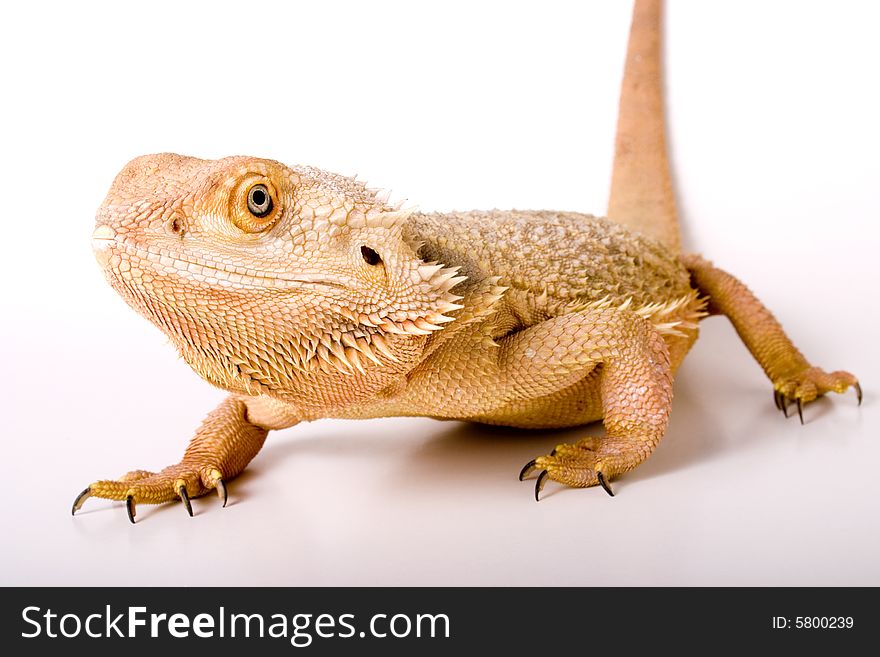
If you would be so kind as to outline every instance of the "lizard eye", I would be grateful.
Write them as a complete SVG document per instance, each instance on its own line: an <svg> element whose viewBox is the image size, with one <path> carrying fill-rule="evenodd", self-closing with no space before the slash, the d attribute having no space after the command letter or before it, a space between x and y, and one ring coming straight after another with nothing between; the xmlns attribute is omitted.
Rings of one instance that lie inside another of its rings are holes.
<svg viewBox="0 0 880 657"><path fill-rule="evenodd" d="M277 189L269 177L259 174L251 174L244 177L231 192L228 197L228 218L235 227L247 233L255 234L262 233L271 228L280 216L283 205L283 201L277 193Z"/></svg>
<svg viewBox="0 0 880 657"><path fill-rule="evenodd" d="M273 204L271 196L265 185L261 184L257 184L250 188L247 197L248 210L257 218L261 218L265 217L271 213L273 208Z"/></svg>

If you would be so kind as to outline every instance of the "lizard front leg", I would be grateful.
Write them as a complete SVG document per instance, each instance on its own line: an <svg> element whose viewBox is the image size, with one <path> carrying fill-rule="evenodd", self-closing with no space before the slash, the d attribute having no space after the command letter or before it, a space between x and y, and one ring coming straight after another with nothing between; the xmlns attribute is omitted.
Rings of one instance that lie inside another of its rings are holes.
<svg viewBox="0 0 880 657"><path fill-rule="evenodd" d="M708 311L712 314L721 314L728 318L750 352L763 369L773 385L775 405L787 416L789 403L796 403L800 419L803 424L803 405L828 392L842 393L850 387L855 389L859 404L862 399L861 388L855 376L845 371L827 372L811 365L791 341L773 315L741 281L699 256L693 255L683 259L699 290L709 297Z"/></svg>
<svg viewBox="0 0 880 657"><path fill-rule="evenodd" d="M241 473L262 447L270 428L282 428L296 423L291 421L268 423L254 418L262 415L269 417L260 404L260 398L244 398L233 395L226 399L204 420L187 448L181 461L156 473L140 470L130 472L116 480L101 480L90 485L75 500L72 511L76 512L90 496L115 500L125 500L130 521L134 522L137 503L157 504L178 499L182 500L189 515L193 515L190 499L215 490L226 506L227 494L225 483Z"/></svg>
<svg viewBox="0 0 880 657"><path fill-rule="evenodd" d="M574 444L559 445L550 455L538 457L525 466L520 474L521 480L533 470L540 470L535 489L536 500L548 478L576 488L600 484L611 495L610 480L638 466L653 452L666 430L672 399L672 373L667 346L659 333L648 321L631 311L608 309L586 311L553 319L515 335L502 344L501 361L511 374L526 381L549 380L567 370L580 367L586 376L593 377L601 406L605 436L586 438Z"/></svg>

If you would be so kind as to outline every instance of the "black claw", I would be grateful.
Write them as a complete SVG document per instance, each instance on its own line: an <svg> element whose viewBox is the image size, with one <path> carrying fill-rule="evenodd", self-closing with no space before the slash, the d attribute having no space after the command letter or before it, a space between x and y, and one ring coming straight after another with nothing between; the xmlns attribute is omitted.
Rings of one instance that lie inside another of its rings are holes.
<svg viewBox="0 0 880 657"><path fill-rule="evenodd" d="M542 490L549 475L547 470L543 470L539 475L536 481L535 490L535 497L536 501L539 501L539 495Z"/></svg>
<svg viewBox="0 0 880 657"><path fill-rule="evenodd" d="M781 395L782 410L785 417L786 418L790 417L789 416L787 408L788 404L788 398L783 395Z"/></svg>
<svg viewBox="0 0 880 657"><path fill-rule="evenodd" d="M601 471L597 471L597 477L599 482L602 487L609 496L614 497L614 494L610 486L606 480L603 473Z"/></svg>
<svg viewBox="0 0 880 657"><path fill-rule="evenodd" d="M800 421L801 424L804 425L803 408L803 401L800 397L797 400L797 408Z"/></svg>
<svg viewBox="0 0 880 657"><path fill-rule="evenodd" d="M80 509L85 499L89 496L91 491L89 486L77 496L72 506L72 515L75 515L76 511Z"/></svg>
<svg viewBox="0 0 880 657"><path fill-rule="evenodd" d="M222 499L223 504L221 505L225 508L227 504L227 490L224 482L221 478L216 481L215 486L218 492L218 496Z"/></svg>
<svg viewBox="0 0 880 657"><path fill-rule="evenodd" d="M853 386L856 392L859 407L860 405L861 407L863 397L862 392L861 386L857 381Z"/></svg>
<svg viewBox="0 0 880 657"><path fill-rule="evenodd" d="M190 500L185 486L179 486L178 493L182 500L190 517L193 517L193 512Z"/></svg>
<svg viewBox="0 0 880 657"><path fill-rule="evenodd" d="M781 411L783 410L783 408L781 398L781 394L779 391L775 390L773 391L774 397L774 401L777 409Z"/></svg>
<svg viewBox="0 0 880 657"><path fill-rule="evenodd" d="M133 496L129 495L126 499L126 506L128 517L131 523L135 525L135 507L134 503Z"/></svg>
<svg viewBox="0 0 880 657"><path fill-rule="evenodd" d="M555 457L557 453L557 449L555 448L550 452L549 456L554 457Z"/></svg>
<svg viewBox="0 0 880 657"><path fill-rule="evenodd" d="M524 479L536 465L536 460L533 459L524 466L521 471L519 475L519 481L523 481Z"/></svg>

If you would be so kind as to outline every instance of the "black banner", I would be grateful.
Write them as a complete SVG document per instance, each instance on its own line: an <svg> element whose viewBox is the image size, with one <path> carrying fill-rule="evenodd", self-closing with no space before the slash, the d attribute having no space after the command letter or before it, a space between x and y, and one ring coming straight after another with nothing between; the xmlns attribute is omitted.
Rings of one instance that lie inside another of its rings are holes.
<svg viewBox="0 0 880 657"><path fill-rule="evenodd" d="M21 654L30 648L86 650L91 655L137 654L158 649L208 651L211 657L254 649L260 654L332 654L379 651L383 654L440 655L464 648L539 654L574 649L586 653L642 647L695 650L825 647L838 650L873 644L880 636L880 607L875 589L812 589L516 588L436 589L328 588L6 588L1 607L2 646Z"/></svg>

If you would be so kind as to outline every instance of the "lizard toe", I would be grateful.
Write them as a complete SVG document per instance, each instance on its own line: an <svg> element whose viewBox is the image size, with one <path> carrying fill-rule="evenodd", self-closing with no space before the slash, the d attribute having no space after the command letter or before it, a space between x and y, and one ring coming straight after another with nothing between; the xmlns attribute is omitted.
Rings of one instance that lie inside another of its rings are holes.
<svg viewBox="0 0 880 657"><path fill-rule="evenodd" d="M534 492L536 501L540 499L540 494L547 482L551 480L573 487L585 487L594 486L601 483L596 469L597 459L596 452L579 444L563 444L557 446L550 455L540 456L526 464L520 474L521 481L532 472L540 471L536 479Z"/></svg>
<svg viewBox="0 0 880 657"><path fill-rule="evenodd" d="M540 471L535 484L535 497L537 501L547 481L554 481L567 486L581 488L585 487L600 486L609 496L615 497L609 482L616 477L634 467L633 463L639 462L639 452L629 440L606 436L589 436L572 444L560 444L548 455L539 457L529 462L520 474L522 479L533 471Z"/></svg>
<svg viewBox="0 0 880 657"><path fill-rule="evenodd" d="M181 463L166 468L157 473L141 470L132 471L116 480L103 480L95 482L82 491L75 499L72 509L73 515L79 510L87 499L94 497L125 502L128 517L131 522L135 522L137 504L158 504L178 500L182 501L185 509L190 516L194 516L191 498L202 496L215 489L225 508L228 498L227 489L220 469L212 464L202 465L187 463Z"/></svg>
<svg viewBox="0 0 880 657"><path fill-rule="evenodd" d="M777 407L785 416L789 417L788 407L792 404L796 405L801 424L804 423L803 407L809 403L829 392L842 393L850 388L854 388L859 405L861 405L862 397L861 387L855 376L848 372L842 371L826 372L818 367L808 367L792 375L774 381L774 401Z"/></svg>

